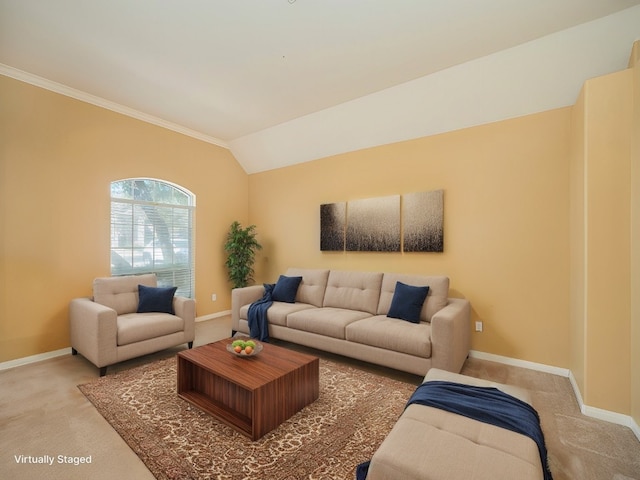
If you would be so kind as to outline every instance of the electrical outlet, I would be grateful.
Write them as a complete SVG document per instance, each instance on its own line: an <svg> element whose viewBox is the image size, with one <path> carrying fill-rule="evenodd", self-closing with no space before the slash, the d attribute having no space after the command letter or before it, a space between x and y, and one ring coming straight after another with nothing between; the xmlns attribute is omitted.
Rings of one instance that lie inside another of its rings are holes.
<svg viewBox="0 0 640 480"><path fill-rule="evenodd" d="M215 302L217 300L217 296L215 293L211 295L211 300Z"/></svg>
<svg viewBox="0 0 640 480"><path fill-rule="evenodd" d="M481 321L476 321L475 324L475 331L478 332L482 332L483 330L483 322Z"/></svg>

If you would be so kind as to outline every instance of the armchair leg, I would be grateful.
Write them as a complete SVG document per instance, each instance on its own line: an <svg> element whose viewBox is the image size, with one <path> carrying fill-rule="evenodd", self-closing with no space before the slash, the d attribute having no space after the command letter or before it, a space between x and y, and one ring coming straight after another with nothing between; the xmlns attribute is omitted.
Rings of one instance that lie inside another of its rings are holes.
<svg viewBox="0 0 640 480"><path fill-rule="evenodd" d="M188 348L191 349L192 349L193 345L193 341L189 341L191 342L188 342Z"/></svg>
<svg viewBox="0 0 640 480"><path fill-rule="evenodd" d="M72 355L77 355L78 353L78 351L74 348L72 346L71 351L72 349Z"/></svg>
<svg viewBox="0 0 640 480"><path fill-rule="evenodd" d="M105 367L100 367L100 377L102 377L106 375L107 371L107 366L103 366Z"/></svg>

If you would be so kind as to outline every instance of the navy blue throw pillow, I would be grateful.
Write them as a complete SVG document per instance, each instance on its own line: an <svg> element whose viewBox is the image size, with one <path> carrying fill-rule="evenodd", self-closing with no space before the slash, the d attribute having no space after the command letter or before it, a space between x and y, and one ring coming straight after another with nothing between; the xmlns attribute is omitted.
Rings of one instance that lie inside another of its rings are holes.
<svg viewBox="0 0 640 480"><path fill-rule="evenodd" d="M295 303L295 299L299 285L302 281L302 277L288 277L281 274L272 293L272 300L289 303Z"/></svg>
<svg viewBox="0 0 640 480"><path fill-rule="evenodd" d="M415 286L407 285L401 282L397 282L389 311L387 317L396 318L409 321L413 323L419 323L420 319L420 314L425 300L429 290L429 286Z"/></svg>
<svg viewBox="0 0 640 480"><path fill-rule="evenodd" d="M138 285L139 301L137 313L157 312L174 314L173 300L177 287L150 287L142 285Z"/></svg>

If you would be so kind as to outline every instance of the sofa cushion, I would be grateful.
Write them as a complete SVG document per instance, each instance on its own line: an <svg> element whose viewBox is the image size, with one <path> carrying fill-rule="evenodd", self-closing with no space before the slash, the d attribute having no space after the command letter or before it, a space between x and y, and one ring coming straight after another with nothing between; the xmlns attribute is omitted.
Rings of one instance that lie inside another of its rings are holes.
<svg viewBox="0 0 640 480"><path fill-rule="evenodd" d="M429 290L429 286L415 286L407 285L401 282L397 282L389 311L387 315L388 317L406 320L415 323L420 322L420 315L424 302Z"/></svg>
<svg viewBox="0 0 640 480"><path fill-rule="evenodd" d="M155 274L140 275L105 277L96 278L93 283L93 297L95 302L106 306L116 311L118 315L129 313L133 313L137 311L139 301L138 296L138 285L143 285L153 287L157 287L157 279Z"/></svg>
<svg viewBox="0 0 640 480"><path fill-rule="evenodd" d="M379 302L377 310L377 315L387 315L389 311L395 290L396 283L399 281L407 285L420 286L429 286L429 291L421 311L420 318L421 321L430 321L433 315L446 306L448 302L449 286L449 278L444 276L424 276L405 274L385 273L383 278Z"/></svg>
<svg viewBox="0 0 640 480"><path fill-rule="evenodd" d="M269 323L275 324L283 326L287 326L287 316L290 314L298 311L317 308L312 305L301 303L296 303L274 302L267 311L267 318ZM240 308L240 318L244 320L248 320L248 311L250 304L248 304Z"/></svg>
<svg viewBox="0 0 640 480"><path fill-rule="evenodd" d="M329 270L289 268L286 273L287 276L302 276L302 280L298 288L295 301L308 304L318 307L322 307L328 278L329 274Z"/></svg>
<svg viewBox="0 0 640 480"><path fill-rule="evenodd" d="M118 316L117 321L117 345L120 346L130 344L179 332L184 331L184 322L182 318L166 313L131 313Z"/></svg>
<svg viewBox="0 0 640 480"><path fill-rule="evenodd" d="M383 275L383 273L367 272L339 271L333 270L329 273L326 291L323 304L324 307L333 307L343 309L355 310L369 313L375 316L378 305Z"/></svg>
<svg viewBox="0 0 640 480"><path fill-rule="evenodd" d="M359 311L327 307L318 309L308 309L287 315L287 326L295 329L341 339L345 339L345 329L350 323L371 316L367 313Z"/></svg>
<svg viewBox="0 0 640 480"><path fill-rule="evenodd" d="M173 301L177 287L149 287L142 285L138 285L139 302L138 304L137 313L143 313L156 312L174 314Z"/></svg>
<svg viewBox="0 0 640 480"><path fill-rule="evenodd" d="M378 315L351 323L346 328L346 340L421 357L426 358L431 358L431 325L425 322L414 323L392 318L382 315Z"/></svg>
<svg viewBox="0 0 640 480"><path fill-rule="evenodd" d="M421 405L410 405L403 413L372 458L367 480L442 478L454 480L480 479L511 480L539 480L543 478L539 453L535 442L528 437L505 429L434 408Z"/></svg>

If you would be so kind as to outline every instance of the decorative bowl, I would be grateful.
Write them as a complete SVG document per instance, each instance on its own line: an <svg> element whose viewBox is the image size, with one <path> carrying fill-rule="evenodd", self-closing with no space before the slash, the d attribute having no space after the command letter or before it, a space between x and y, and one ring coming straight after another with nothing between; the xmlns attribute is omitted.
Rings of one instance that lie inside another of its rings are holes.
<svg viewBox="0 0 640 480"><path fill-rule="evenodd" d="M246 347L241 345L243 349L239 352L237 352L233 349L235 348L234 343L239 340L235 340L234 342L227 344L226 349L231 353L236 356L241 357L251 357L256 355L260 353L263 349L263 345L259 342L255 340L248 340L244 341L245 343L249 341L256 345L252 349L251 353L246 353L245 349Z"/></svg>

